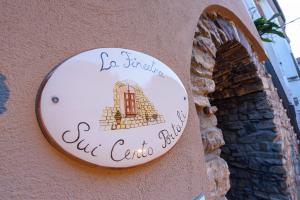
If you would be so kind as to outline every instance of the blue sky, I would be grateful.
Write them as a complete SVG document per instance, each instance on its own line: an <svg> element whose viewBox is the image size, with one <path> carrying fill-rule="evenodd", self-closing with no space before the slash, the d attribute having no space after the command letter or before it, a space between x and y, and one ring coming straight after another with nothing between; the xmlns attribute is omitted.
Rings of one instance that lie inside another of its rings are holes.
<svg viewBox="0 0 300 200"><path fill-rule="evenodd" d="M300 57L300 19L286 26L286 31L289 38L290 38L292 50L294 54L295 57ZM278 2L280 5L285 16L286 20L286 22L289 22L296 18L300 17L300 0L278 0Z"/></svg>

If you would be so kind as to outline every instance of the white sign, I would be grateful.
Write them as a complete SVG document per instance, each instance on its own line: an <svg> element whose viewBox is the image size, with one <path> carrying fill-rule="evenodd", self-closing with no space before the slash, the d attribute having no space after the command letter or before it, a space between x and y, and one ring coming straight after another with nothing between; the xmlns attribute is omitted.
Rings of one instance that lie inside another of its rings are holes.
<svg viewBox="0 0 300 200"><path fill-rule="evenodd" d="M168 67L158 60L148 55L132 50L116 48L102 48L83 52L66 60L52 71L43 82L37 97L37 114L40 125L45 135L51 142L70 155L93 164L109 167L128 167L138 165L152 160L164 154L173 147L181 136L186 125L188 116L188 100L186 90L177 75Z"/></svg>

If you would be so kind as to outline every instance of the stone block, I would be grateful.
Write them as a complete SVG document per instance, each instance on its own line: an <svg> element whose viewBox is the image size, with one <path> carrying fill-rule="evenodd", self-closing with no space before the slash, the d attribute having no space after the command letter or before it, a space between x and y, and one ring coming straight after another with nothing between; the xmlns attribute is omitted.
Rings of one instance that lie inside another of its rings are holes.
<svg viewBox="0 0 300 200"><path fill-rule="evenodd" d="M241 96L255 92L263 90L263 87L261 83L257 82L255 83L244 83L242 87L236 88L235 92L237 96Z"/></svg>
<svg viewBox="0 0 300 200"><path fill-rule="evenodd" d="M206 37L210 37L210 33L207 27L203 24L202 20L199 20L198 23L197 28L198 28L195 33L197 35L205 36Z"/></svg>
<svg viewBox="0 0 300 200"><path fill-rule="evenodd" d="M231 154L231 151L229 147L228 146L224 146L220 149L222 149L222 153L229 154Z"/></svg>
<svg viewBox="0 0 300 200"><path fill-rule="evenodd" d="M267 152L271 150L270 149L272 148L272 143L266 142L261 142L257 145L259 145L259 151Z"/></svg>
<svg viewBox="0 0 300 200"><path fill-rule="evenodd" d="M286 169L282 166L271 166L269 170L271 173L280 174L282 175L287 173Z"/></svg>
<svg viewBox="0 0 300 200"><path fill-rule="evenodd" d="M279 133L271 131L259 131L255 133L256 137L257 140L260 141L271 141L273 142L276 137L277 137Z"/></svg>
<svg viewBox="0 0 300 200"><path fill-rule="evenodd" d="M195 76L191 76L192 88L193 91L200 94L206 94L211 93L215 91L215 85L214 81L208 78L206 78Z"/></svg>
<svg viewBox="0 0 300 200"><path fill-rule="evenodd" d="M211 160L208 162L206 164L207 171L209 183L208 190L209 188L208 199L214 199L217 197L223 196L226 194L230 187L229 176L229 172L227 164L223 159L219 157L215 157L215 159Z"/></svg>
<svg viewBox="0 0 300 200"><path fill-rule="evenodd" d="M270 109L270 105L268 103L266 99L264 99L255 103L256 109L260 110L263 109Z"/></svg>
<svg viewBox="0 0 300 200"><path fill-rule="evenodd" d="M253 119L263 119L263 114L254 110L255 111L253 111L249 113L248 112L248 117L250 120Z"/></svg>
<svg viewBox="0 0 300 200"><path fill-rule="evenodd" d="M269 199L269 194L264 192L258 191L254 191L254 195L259 199L267 199L265 200Z"/></svg>
<svg viewBox="0 0 300 200"><path fill-rule="evenodd" d="M202 50L202 51L207 52L211 54L211 56L215 57L216 55L217 50L213 42L209 37L198 36L195 38L197 42L197 47Z"/></svg>
<svg viewBox="0 0 300 200"><path fill-rule="evenodd" d="M265 159L272 159L277 160L281 160L283 161L280 162L285 163L285 160L283 160L283 156L282 154L273 152L263 152L257 151L255 152L249 152L248 155L250 157L260 158L264 160Z"/></svg>
<svg viewBox="0 0 300 200"><path fill-rule="evenodd" d="M203 108L203 112L208 115L211 115L217 112L218 110L219 109L215 106L210 106L212 107L205 107Z"/></svg>
<svg viewBox="0 0 300 200"><path fill-rule="evenodd" d="M204 159L205 157L205 162L208 162L216 158L216 157L220 157L221 153L221 149L217 149L211 152L205 152L205 156Z"/></svg>
<svg viewBox="0 0 300 200"><path fill-rule="evenodd" d="M236 114L231 114L229 115L228 116L228 121L237 121L239 118L240 117Z"/></svg>
<svg viewBox="0 0 300 200"><path fill-rule="evenodd" d="M271 111L267 111L263 113L263 118L266 119L273 119L274 117L274 113Z"/></svg>
<svg viewBox="0 0 300 200"><path fill-rule="evenodd" d="M255 124L250 121L245 121L244 123L243 121L243 126L244 128L248 134L252 134L252 133L257 131L256 124Z"/></svg>
<svg viewBox="0 0 300 200"><path fill-rule="evenodd" d="M271 194L269 199L272 200L292 200L287 196L286 196L279 194Z"/></svg>
<svg viewBox="0 0 300 200"><path fill-rule="evenodd" d="M203 144L206 152L210 152L218 148L219 148L225 144L221 130L217 128L211 128L201 131L201 132Z"/></svg>
<svg viewBox="0 0 300 200"><path fill-rule="evenodd" d="M196 65L192 63L191 66L191 76L195 75L196 76L210 78L212 79L212 76L213 72L204 68L204 67L201 66L203 65L196 64Z"/></svg>
<svg viewBox="0 0 300 200"><path fill-rule="evenodd" d="M198 94L193 94L194 101L196 105L196 106L203 107L210 106L210 103L208 97Z"/></svg>
<svg viewBox="0 0 300 200"><path fill-rule="evenodd" d="M245 114L239 114L239 119L242 120L248 120L248 116Z"/></svg>
<svg viewBox="0 0 300 200"><path fill-rule="evenodd" d="M192 62L194 62L201 65L206 69L212 71L215 65L215 61L213 57L209 54L204 52L199 49L195 48L193 48L192 53Z"/></svg>
<svg viewBox="0 0 300 200"><path fill-rule="evenodd" d="M234 122L228 122L225 124L224 125L227 129L232 130L238 130L243 128L243 123L238 121Z"/></svg>
<svg viewBox="0 0 300 200"><path fill-rule="evenodd" d="M238 140L239 143L247 144L254 143L256 141L273 141L277 134L276 132L268 131L258 131L253 133L252 133L243 137L240 137Z"/></svg>
<svg viewBox="0 0 300 200"><path fill-rule="evenodd" d="M203 130L209 128L216 127L217 123L217 119L215 115L209 115L209 116L203 113L203 111L199 111L198 114L200 125L200 130Z"/></svg>
<svg viewBox="0 0 300 200"><path fill-rule="evenodd" d="M225 133L224 131L224 136L223 136L225 141L227 141L225 142L229 144L232 143L236 143L237 142L237 138L238 138L235 132L231 132L227 131Z"/></svg>
<svg viewBox="0 0 300 200"><path fill-rule="evenodd" d="M283 141L276 141L278 142L273 142L272 145L272 151L277 152L282 152L283 150L284 145Z"/></svg>
<svg viewBox="0 0 300 200"><path fill-rule="evenodd" d="M260 130L265 129L272 129L276 128L276 126L274 122L272 121L274 120L260 120L260 121L256 123L256 128L258 129L262 129Z"/></svg>

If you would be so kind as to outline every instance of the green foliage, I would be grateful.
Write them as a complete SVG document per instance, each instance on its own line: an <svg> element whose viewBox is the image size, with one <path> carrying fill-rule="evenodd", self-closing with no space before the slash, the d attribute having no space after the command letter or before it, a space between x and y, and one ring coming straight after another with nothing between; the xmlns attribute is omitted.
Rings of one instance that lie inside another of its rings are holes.
<svg viewBox="0 0 300 200"><path fill-rule="evenodd" d="M280 29L281 27L277 24L271 21L274 19L281 16L281 14L279 13L275 14L269 19L264 18L266 17L261 17L255 20L254 23L262 40L265 42L273 42L273 40L269 38L263 36L266 34L274 34L279 36L283 38L285 37L284 33L280 31Z"/></svg>
<svg viewBox="0 0 300 200"><path fill-rule="evenodd" d="M122 118L121 114L119 110L118 109L114 116L115 119L117 120L121 120Z"/></svg>

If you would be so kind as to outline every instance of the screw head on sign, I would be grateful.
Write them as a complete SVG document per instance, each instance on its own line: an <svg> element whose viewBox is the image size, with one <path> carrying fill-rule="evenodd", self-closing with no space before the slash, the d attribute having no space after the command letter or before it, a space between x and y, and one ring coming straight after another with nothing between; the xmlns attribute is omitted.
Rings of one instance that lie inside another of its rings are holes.
<svg viewBox="0 0 300 200"><path fill-rule="evenodd" d="M58 103L59 102L59 98L57 97L52 97L52 102L54 103Z"/></svg>

